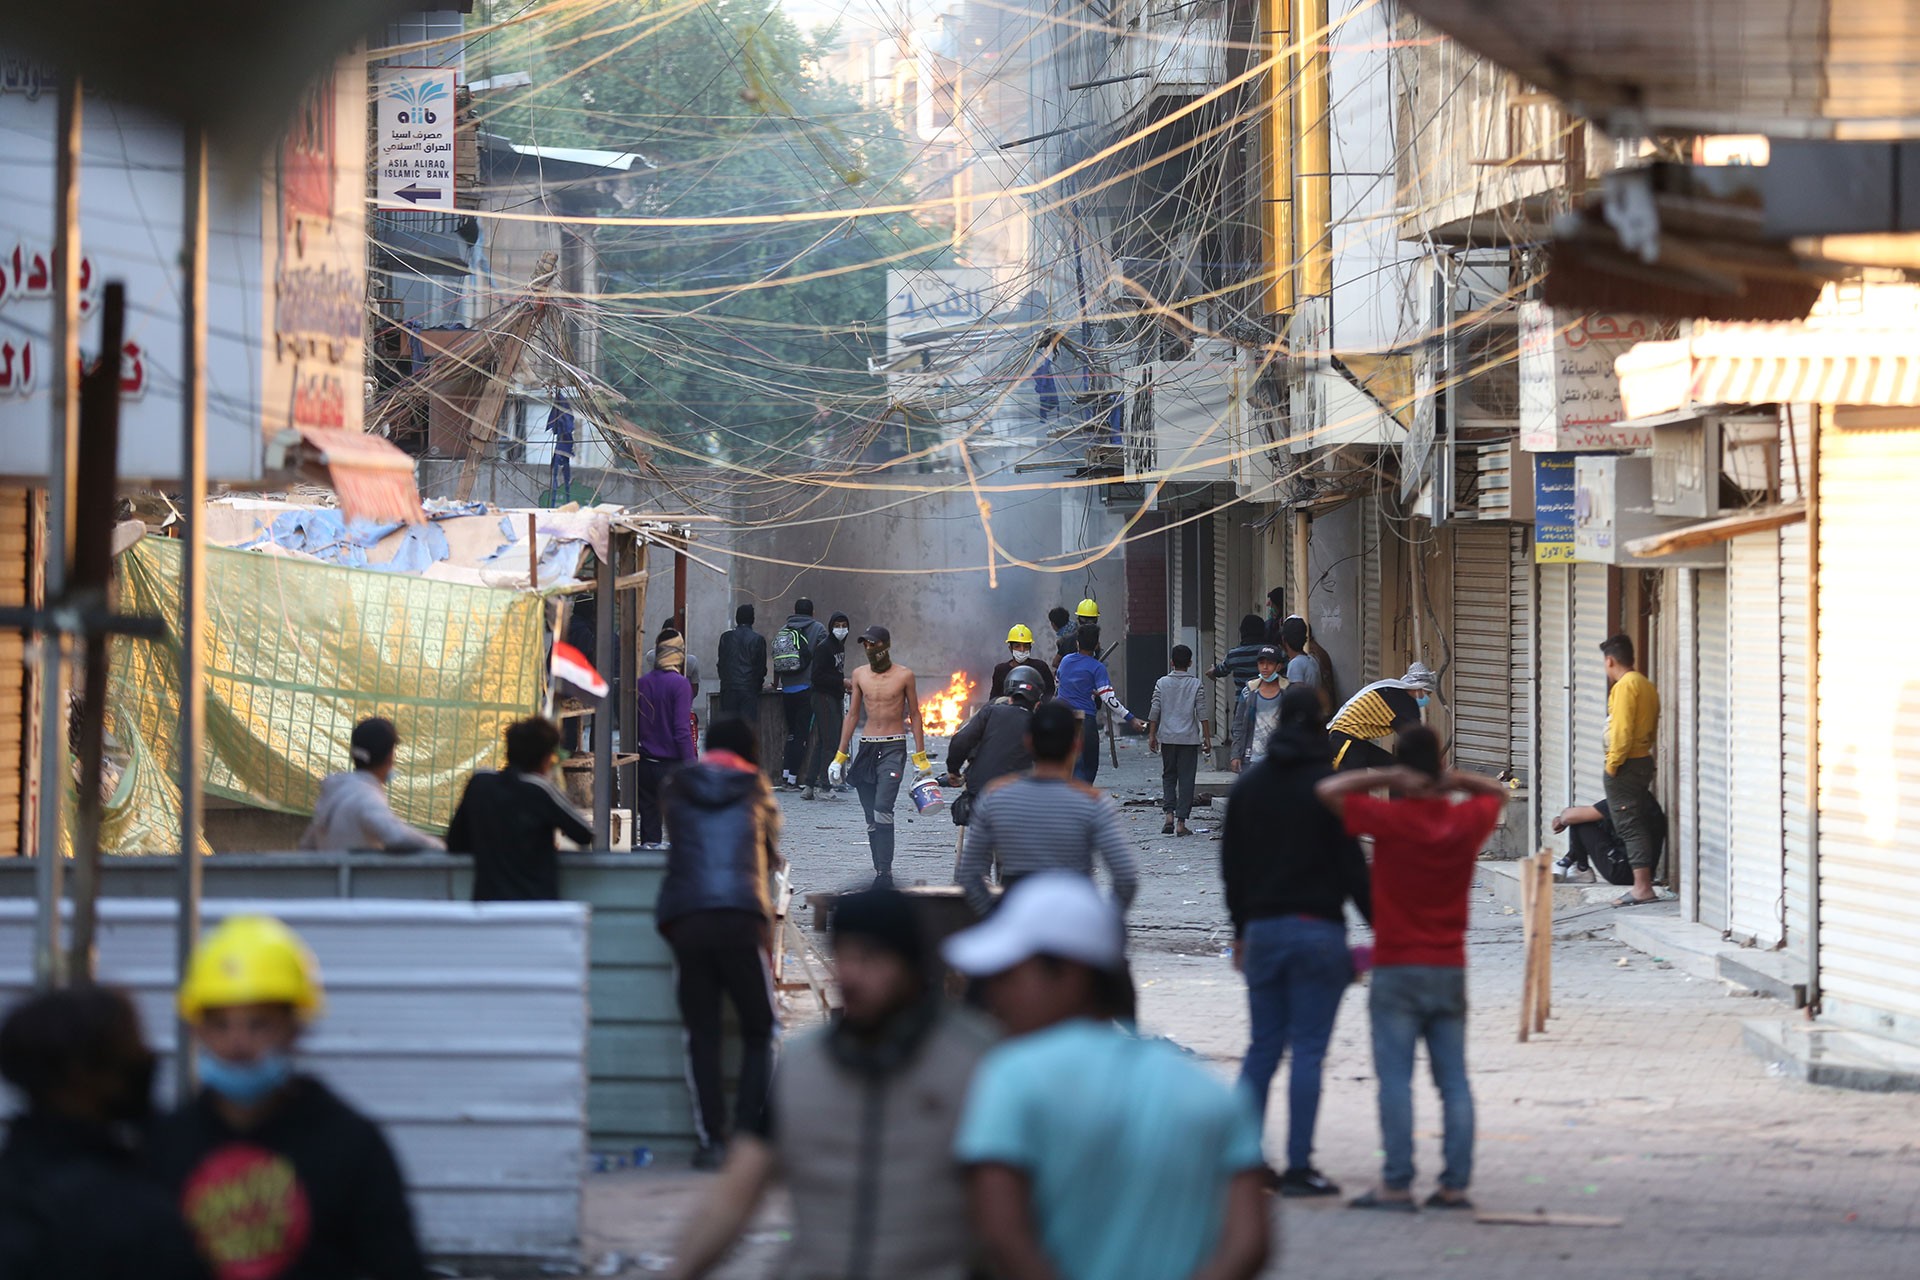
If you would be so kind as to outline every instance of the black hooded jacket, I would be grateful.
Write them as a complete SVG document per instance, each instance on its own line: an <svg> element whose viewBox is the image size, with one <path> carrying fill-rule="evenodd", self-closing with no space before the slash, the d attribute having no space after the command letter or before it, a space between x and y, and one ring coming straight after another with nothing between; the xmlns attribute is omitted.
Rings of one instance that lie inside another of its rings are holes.
<svg viewBox="0 0 1920 1280"><path fill-rule="evenodd" d="M1265 757L1242 773L1230 792L1222 842L1221 861L1227 907L1238 938L1250 919L1295 915L1344 922L1344 902L1350 898L1371 922L1370 880L1363 854L1340 820L1315 794L1315 785L1332 772L1327 734L1304 725L1284 724L1274 734Z"/></svg>
<svg viewBox="0 0 1920 1280"><path fill-rule="evenodd" d="M846 614L837 612L830 617L825 638L814 644L812 653L811 686L814 693L838 697L845 692L844 654L846 641L832 636L833 627L850 622Z"/></svg>
<svg viewBox="0 0 1920 1280"><path fill-rule="evenodd" d="M179 1209L163 1183L141 1167L132 1151L105 1128L50 1114L31 1112L14 1117L0 1155L0 1276L54 1280L212 1280Z"/></svg>
<svg viewBox="0 0 1920 1280"><path fill-rule="evenodd" d="M950 740L946 772L959 775L964 768L964 791L978 797L992 781L1000 777L1029 770L1033 767L1033 759L1024 739L1032 716L1029 709L1008 698L988 704L976 713Z"/></svg>
<svg viewBox="0 0 1920 1280"><path fill-rule="evenodd" d="M668 839L667 868L656 905L656 925L664 931L678 918L696 912L720 910L749 912L771 920L770 876L782 862L777 848L780 813L764 775L707 759L683 766L668 777L661 790L665 829Z"/></svg>

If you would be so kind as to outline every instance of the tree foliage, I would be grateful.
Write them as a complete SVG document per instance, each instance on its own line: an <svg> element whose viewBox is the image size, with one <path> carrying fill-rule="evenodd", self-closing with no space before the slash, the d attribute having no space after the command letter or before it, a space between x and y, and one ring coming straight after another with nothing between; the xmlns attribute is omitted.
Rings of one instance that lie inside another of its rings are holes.
<svg viewBox="0 0 1920 1280"><path fill-rule="evenodd" d="M539 34L539 52L519 58L535 82L492 109L486 129L543 146L590 147L646 157L617 188L622 210L647 217L779 214L911 201L915 144L886 109L864 110L852 89L820 73L833 33L801 33L774 0L715 0L688 12L669 0L624 0ZM867 359L885 350L886 269L934 261L943 239L908 215L745 226L599 229L606 375L627 395L633 421L686 447L790 468L821 452L827 436L851 437L885 413L885 383L868 372ZM469 53L469 75L487 74ZM482 6L476 24L497 17Z"/></svg>

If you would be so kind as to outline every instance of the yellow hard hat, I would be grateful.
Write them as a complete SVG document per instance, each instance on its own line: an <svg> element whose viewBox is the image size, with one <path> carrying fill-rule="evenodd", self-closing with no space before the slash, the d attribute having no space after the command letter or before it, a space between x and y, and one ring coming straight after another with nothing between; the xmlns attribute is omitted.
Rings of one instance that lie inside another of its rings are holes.
<svg viewBox="0 0 1920 1280"><path fill-rule="evenodd" d="M1017 643L1032 645L1034 641L1033 632L1025 624L1016 624L1010 630L1007 636L1007 641L1009 645Z"/></svg>
<svg viewBox="0 0 1920 1280"><path fill-rule="evenodd" d="M183 1018L192 1023L208 1008L258 1004L290 1004L304 1022L319 1011L323 997L318 964L304 942L280 920L263 916L236 916L227 919L205 936L194 952L178 994L178 1008Z"/></svg>
<svg viewBox="0 0 1920 1280"><path fill-rule="evenodd" d="M1099 616L1099 609L1097 603L1091 598L1086 598L1081 601L1076 609L1076 615L1081 618L1098 620Z"/></svg>

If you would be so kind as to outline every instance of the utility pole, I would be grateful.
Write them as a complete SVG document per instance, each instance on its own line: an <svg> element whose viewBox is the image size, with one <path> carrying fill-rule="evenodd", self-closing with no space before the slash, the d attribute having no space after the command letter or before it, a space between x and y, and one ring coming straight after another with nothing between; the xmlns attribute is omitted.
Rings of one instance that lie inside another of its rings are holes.
<svg viewBox="0 0 1920 1280"><path fill-rule="evenodd" d="M177 883L176 945L177 975L184 980L190 955L198 940L201 875L199 847L202 824L202 761L205 696L204 647L205 580L203 546L203 519L207 486L205 450L205 389L207 321L208 159L206 133L197 126L188 126L185 137L183 175L183 213L182 420L182 552L179 761L181 805L180 846ZM183 1105L193 1098L196 1081L187 1028L181 1023L176 1030L175 1078L178 1098Z"/></svg>
<svg viewBox="0 0 1920 1280"><path fill-rule="evenodd" d="M71 486L76 468L79 404L79 169L82 128L82 83L77 73L62 76L59 93L56 156L53 349L55 354L44 567L44 604L50 606L64 596L73 529ZM66 687L63 634L55 627L41 634L41 729L39 770L35 984L44 990L63 982L60 920L63 889L62 837L64 833L67 747Z"/></svg>

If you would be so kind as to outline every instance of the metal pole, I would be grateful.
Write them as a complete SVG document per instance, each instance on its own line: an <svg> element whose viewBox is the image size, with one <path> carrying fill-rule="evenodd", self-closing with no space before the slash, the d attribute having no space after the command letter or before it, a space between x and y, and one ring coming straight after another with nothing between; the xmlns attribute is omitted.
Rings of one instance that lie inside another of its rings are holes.
<svg viewBox="0 0 1920 1280"><path fill-rule="evenodd" d="M69 73L60 84L56 161L54 349L57 374L54 378L48 478L47 533L44 549L44 605L52 607L64 597L73 530L71 487L77 465L79 394L79 166L82 129L82 81ZM35 983L43 989L61 984L60 910L63 878L62 849L68 769L66 698L63 642L57 631L47 631L41 638L41 679L37 894Z"/></svg>
<svg viewBox="0 0 1920 1280"><path fill-rule="evenodd" d="M1808 896L1806 1006L1809 1017L1819 1013L1822 999L1820 951L1821 889L1820 727L1823 719L1820 686L1821 479L1820 475L1821 433L1832 409L1825 405L1814 408L1809 421L1807 463L1801 488L1807 511L1806 527L1808 576L1807 615L1803 623L1807 631L1806 694L1806 798L1808 838Z"/></svg>
<svg viewBox="0 0 1920 1280"><path fill-rule="evenodd" d="M181 595L179 752L181 816L177 890L176 947L177 973L184 977L188 960L198 939L202 869L199 854L202 819L202 756L205 694L204 649L205 590L202 523L207 489L205 450L205 384L208 222L207 217L207 144L204 132L194 127L186 135L183 174L183 295L181 503L182 573ZM193 1097L196 1083L188 1029L183 1022L176 1027L175 1073L178 1097L183 1104Z"/></svg>
<svg viewBox="0 0 1920 1280"><path fill-rule="evenodd" d="M595 645L594 664L608 683L608 691L592 718L593 732L594 769L593 781L595 848L603 851L611 848L611 820L613 785L613 730L618 689L611 678L614 668L615 638L614 634L617 532L609 530L607 552L599 557L595 598Z"/></svg>
<svg viewBox="0 0 1920 1280"><path fill-rule="evenodd" d="M617 581L639 579L638 583L618 591L618 655L615 666L619 679L607 675L616 692L620 751L631 758L637 738L637 702L630 692L639 676L639 631L644 608L645 578L639 574L643 564L643 545L636 534L618 533ZM630 760L618 770L618 794L623 805L629 810L628 843L632 844L632 817L637 791L637 765Z"/></svg>

